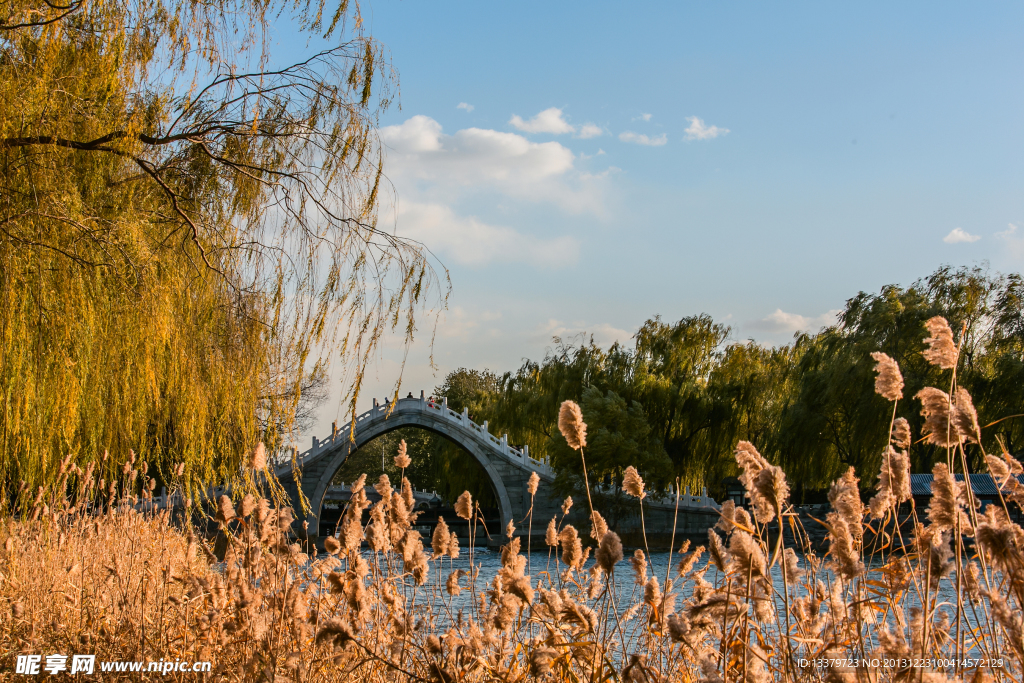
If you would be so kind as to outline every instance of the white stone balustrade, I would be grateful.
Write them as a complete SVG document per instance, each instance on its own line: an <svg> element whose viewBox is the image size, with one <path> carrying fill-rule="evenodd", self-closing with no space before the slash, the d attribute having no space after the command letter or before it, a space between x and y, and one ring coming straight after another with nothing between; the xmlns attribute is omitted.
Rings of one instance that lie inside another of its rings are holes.
<svg viewBox="0 0 1024 683"><path fill-rule="evenodd" d="M489 433L487 420L479 425L470 419L466 408L460 414L448 408L447 399L430 401L421 390L419 399L400 398L395 406L391 401L380 405L375 398L372 408L356 417L355 424L383 416L400 407L402 411L417 410L424 412L431 411L449 421L474 430L485 436L495 450L508 460L529 468L537 470L540 475L555 476L548 463L530 457L528 446L524 446L522 450L511 447L508 443L506 434L499 437ZM305 460L314 456L324 449L333 447L339 440L349 438L353 425L351 421L339 428L333 424L331 435L322 440L313 435L311 447L307 450L296 455L296 462L300 467ZM275 458L275 468L279 476L288 473L292 466L290 451L287 451Z"/></svg>

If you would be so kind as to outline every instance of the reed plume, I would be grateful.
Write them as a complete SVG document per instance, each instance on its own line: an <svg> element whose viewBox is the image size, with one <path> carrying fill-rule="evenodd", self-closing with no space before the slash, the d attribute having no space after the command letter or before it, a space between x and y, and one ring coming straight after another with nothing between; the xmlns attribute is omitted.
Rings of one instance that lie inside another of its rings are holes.
<svg viewBox="0 0 1024 683"><path fill-rule="evenodd" d="M745 581L747 577L757 578L766 576L768 563L764 553L752 535L742 530L736 530L730 535L729 554L733 559L739 576Z"/></svg>
<svg viewBox="0 0 1024 683"><path fill-rule="evenodd" d="M658 607L662 601L662 592L658 580L656 576L651 576L647 581L644 587L644 602L653 607Z"/></svg>
<svg viewBox="0 0 1024 683"><path fill-rule="evenodd" d="M549 522L546 530L545 539L546 545L554 547L558 545L558 533L556 519L552 518Z"/></svg>
<svg viewBox="0 0 1024 683"><path fill-rule="evenodd" d="M724 574L727 574L730 570L732 563L731 557L717 533L713 530L709 529L708 534L709 541L708 548L711 560L715 567Z"/></svg>
<svg viewBox="0 0 1024 683"><path fill-rule="evenodd" d="M745 488L754 510L754 516L760 523L767 523L773 519L788 493L788 486L785 482L785 477L778 468L773 468L751 443L746 441L739 441L735 450L736 462L743 471L739 477ZM764 472L764 477L758 480Z"/></svg>
<svg viewBox="0 0 1024 683"><path fill-rule="evenodd" d="M226 523L234 519L236 515L230 498L225 495L221 495L218 500L218 506L217 519L222 523Z"/></svg>
<svg viewBox="0 0 1024 683"><path fill-rule="evenodd" d="M463 570L455 570L450 573L446 581L446 591L451 596L458 596L461 592L461 587L459 583L460 578L463 576Z"/></svg>
<svg viewBox="0 0 1024 683"><path fill-rule="evenodd" d="M468 520L472 519L473 513L472 496L468 491L464 491L457 500L455 508L457 516L463 519Z"/></svg>
<svg viewBox="0 0 1024 683"><path fill-rule="evenodd" d="M925 324L931 336L923 340L928 347L922 353L925 359L930 363L944 369L952 369L956 367L958 358L958 349L953 339L953 335L948 323L944 317L936 316L928 320Z"/></svg>
<svg viewBox="0 0 1024 683"><path fill-rule="evenodd" d="M646 495L644 488L644 483L637 471L633 466L628 466L623 474L622 490L631 496L642 500Z"/></svg>
<svg viewBox="0 0 1024 683"><path fill-rule="evenodd" d="M909 424L905 418L899 417L894 420L892 426L890 433L890 442L898 448L905 450L910 446L912 436L911 435Z"/></svg>
<svg viewBox="0 0 1024 683"><path fill-rule="evenodd" d="M969 392L962 387L957 387L955 394L955 402L954 419L958 432L967 440L978 445L981 439L979 423L976 410Z"/></svg>
<svg viewBox="0 0 1024 683"><path fill-rule="evenodd" d="M957 425L951 418L950 410L951 404L949 395L939 389L927 386L915 395L922 402L922 413L925 418L925 424L922 431L929 443L946 448L956 446L964 440L958 429Z"/></svg>
<svg viewBox="0 0 1024 683"><path fill-rule="evenodd" d="M376 484L374 484L374 490L381 496L382 500L390 500L392 492L392 488L388 474L381 474Z"/></svg>
<svg viewBox="0 0 1024 683"><path fill-rule="evenodd" d="M630 562L634 572L635 583L638 585L645 585L647 578L647 561L643 550L637 548L632 556Z"/></svg>
<svg viewBox="0 0 1024 683"><path fill-rule="evenodd" d="M326 552L331 555L337 555L341 548L341 544L336 537L332 536L328 536L325 540L324 544Z"/></svg>
<svg viewBox="0 0 1024 683"><path fill-rule="evenodd" d="M771 509L758 520L764 523L770 522L777 516L781 517L783 509L788 501L789 489L785 474L779 466L769 466L759 472L754 482L756 488L762 500L767 501ZM755 506L755 513L759 510Z"/></svg>
<svg viewBox="0 0 1024 683"><path fill-rule="evenodd" d="M869 502L870 515L875 519L882 519L890 508L911 499L910 470L909 458L906 452L898 452L889 445L883 453L881 465L876 489L877 493Z"/></svg>
<svg viewBox="0 0 1024 683"><path fill-rule="evenodd" d="M267 458L266 447L262 441L258 442L250 456L248 464L250 469L254 471L263 471L267 466Z"/></svg>
<svg viewBox="0 0 1024 683"><path fill-rule="evenodd" d="M580 407L574 401L566 400L561 405L558 418L558 428L570 447L576 451L586 446L586 435L587 427L584 421Z"/></svg>
<svg viewBox="0 0 1024 683"><path fill-rule="evenodd" d="M406 442L403 438L400 442L397 455L394 459L395 466L399 469L405 469L411 464L411 460L407 454L407 446Z"/></svg>
<svg viewBox="0 0 1024 683"><path fill-rule="evenodd" d="M531 650L530 659L530 671L533 676L538 677L543 677L549 675L552 670L551 666L553 661L560 655L557 649L541 645L537 645Z"/></svg>
<svg viewBox="0 0 1024 683"><path fill-rule="evenodd" d="M1024 531L1010 520L1005 511L989 505L979 522L976 533L976 539L979 546L985 551L987 559L1006 577L1020 578L1021 568L1021 558L1024 553Z"/></svg>
<svg viewBox="0 0 1024 683"><path fill-rule="evenodd" d="M986 462L991 476L1000 488L1004 487L1011 474L1009 468L1004 460L997 456L989 454L986 457Z"/></svg>
<svg viewBox="0 0 1024 683"><path fill-rule="evenodd" d="M238 515L243 518L247 517L256 509L256 501L251 494L246 494L240 504L238 510Z"/></svg>
<svg viewBox="0 0 1024 683"><path fill-rule="evenodd" d="M702 559L705 551L705 546L698 546L688 553L685 548L680 551L681 557L677 570L678 575L685 578L694 568L697 563Z"/></svg>
<svg viewBox="0 0 1024 683"><path fill-rule="evenodd" d="M863 537L862 521L863 517L863 506L860 499L858 482L854 468L850 467L842 478L833 483L828 496L833 509L827 516L829 528L828 537L830 542L829 553L833 559L833 566L840 575L847 580L851 580L864 574L864 567L860 554L860 548Z"/></svg>
<svg viewBox="0 0 1024 683"><path fill-rule="evenodd" d="M572 525L566 525L561 531L558 538L562 548L562 562L572 569L579 569L584 559L582 544L577 531Z"/></svg>
<svg viewBox="0 0 1024 683"><path fill-rule="evenodd" d="M927 512L928 518L931 526L934 530L939 532L951 530L958 524L958 516L962 526L967 523L966 517L962 512L960 501L963 497L964 484L955 480L946 463L936 463L933 468L932 493Z"/></svg>
<svg viewBox="0 0 1024 683"><path fill-rule="evenodd" d="M451 545L451 539L452 535L448 527L443 518L439 516L437 524L432 535L432 542L431 546L434 557L438 558L449 553Z"/></svg>
<svg viewBox="0 0 1024 683"><path fill-rule="evenodd" d="M799 561L795 551L792 547L786 547L782 556L783 572L784 579L788 585L793 586L797 585L803 578L805 573L799 566Z"/></svg>
<svg viewBox="0 0 1024 683"><path fill-rule="evenodd" d="M615 564L623 559L623 550L620 537L614 531L607 531L602 539L599 547L596 553L595 558L599 566L607 573L613 573Z"/></svg>
<svg viewBox="0 0 1024 683"><path fill-rule="evenodd" d="M871 356L876 362L875 371L877 375L875 382L875 392L890 401L899 401L903 396L902 390L904 385L904 381L897 362L885 353L881 352L871 352Z"/></svg>
<svg viewBox="0 0 1024 683"><path fill-rule="evenodd" d="M596 541L601 542L609 530L608 525L602 515L595 510L592 514L591 520L592 522L590 536Z"/></svg>

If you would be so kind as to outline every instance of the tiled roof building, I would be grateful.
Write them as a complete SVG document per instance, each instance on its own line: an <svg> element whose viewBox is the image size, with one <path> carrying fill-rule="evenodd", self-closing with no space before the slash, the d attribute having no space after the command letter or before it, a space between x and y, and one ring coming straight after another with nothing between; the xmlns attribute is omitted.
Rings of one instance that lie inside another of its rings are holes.
<svg viewBox="0 0 1024 683"><path fill-rule="evenodd" d="M975 499L979 501L982 509L989 504L1002 505L996 483L990 474L969 474L970 483ZM911 474L911 493L915 500L915 504L920 511L927 505L932 493L931 487L933 478L933 474ZM1009 505L1011 516L1020 519L1021 511L1014 505ZM957 482L964 482L965 478L962 473L957 473L953 475ZM1016 476L1019 482L1024 485L1024 474Z"/></svg>

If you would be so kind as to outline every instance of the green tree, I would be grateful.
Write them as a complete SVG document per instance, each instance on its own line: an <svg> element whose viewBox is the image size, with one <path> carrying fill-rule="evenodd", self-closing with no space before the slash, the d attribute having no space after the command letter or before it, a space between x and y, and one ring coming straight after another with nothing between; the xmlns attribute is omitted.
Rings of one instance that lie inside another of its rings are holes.
<svg viewBox="0 0 1024 683"><path fill-rule="evenodd" d="M1024 411L1024 281L1019 274L1010 274L1004 279L995 294L991 314L994 325L990 336L986 341L986 362L981 372L970 378L969 388L982 408L983 424L1016 415L1017 419L1004 419L988 431L996 439L1002 442L1011 453L1020 454L1024 449L1024 417L1019 417Z"/></svg>
<svg viewBox="0 0 1024 683"><path fill-rule="evenodd" d="M706 479L713 465L719 440L723 435L716 429L728 416L721 403L714 401L707 388L712 372L720 361L723 346L729 337L729 327L715 323L708 314L684 318L670 325L656 318L645 323L637 333L635 352L632 357L631 388L623 394L642 403L653 430L661 437L665 451L686 485L697 486Z"/></svg>
<svg viewBox="0 0 1024 683"><path fill-rule="evenodd" d="M703 471L703 483L716 495L720 495L719 485L725 477L736 473L733 454L737 442L742 439L755 443L765 456L775 459L779 457L777 445L778 427L783 413L791 401L798 379L796 368L800 347L791 345L773 348L761 346L754 343L733 343L725 347L708 380L707 390L710 402L714 407L715 423L708 432L704 444L708 451Z"/></svg>
<svg viewBox="0 0 1024 683"><path fill-rule="evenodd" d="M588 474L593 486L604 484L599 491L592 491L592 496L613 519L636 506L636 499L626 499L621 490L621 477L626 467L633 465L652 488L664 487L673 480L673 464L665 452L661 440L648 423L642 406L636 400L629 404L613 391L603 392L595 386L583 390L580 405L588 426L585 453ZM556 485L560 490L581 498L585 497L582 462L579 452L569 447L561 433L556 431L549 446L553 464L557 472Z"/></svg>
<svg viewBox="0 0 1024 683"><path fill-rule="evenodd" d="M860 293L848 301L837 325L817 335L804 335L795 343L800 355L796 368L798 380L792 400L783 412L775 445L777 459L790 475L812 487L824 487L852 464L866 485L874 481L893 412L892 406L874 392L872 351L883 351L898 361L905 379L904 397L896 409L896 415L907 418L915 435L919 435L923 422L915 395L924 386L935 386L949 392L949 375L926 362L921 355L927 331L923 323L934 315L946 316L962 348L957 381L971 392L983 422L1022 411L1019 386L1020 346L1013 341L1022 316L1014 304L1019 277L992 276L984 268L943 268L905 289L889 284L877 294ZM910 449L914 471L928 472L937 458L945 458L944 452L923 442L915 442ZM1020 424L1008 420L995 433L1011 443L1019 443ZM983 466L979 450L970 448L974 471Z"/></svg>
<svg viewBox="0 0 1024 683"><path fill-rule="evenodd" d="M460 413L465 408L475 415L483 406L488 397L498 389L498 376L486 369L482 371L460 368L449 373L442 384L434 389L434 395L436 399L446 398L450 409Z"/></svg>
<svg viewBox="0 0 1024 683"><path fill-rule="evenodd" d="M578 462L559 435L556 424L559 405L567 398L579 402L593 430L607 423L621 443L643 443L656 437L670 464L663 471L648 470L647 475L660 484L679 476L685 485L715 487L725 476L736 473L732 451L740 438L753 442L769 460L783 466L799 495L825 489L852 464L866 487L874 482L894 407L875 393L872 351L884 351L899 362L907 385L895 415L906 417L918 436L924 421L915 394L926 385L949 389L950 377L923 360L925 321L936 315L947 317L963 347L957 382L971 392L983 423L995 422L986 432L986 449L998 450L1000 441L1012 451L1024 443L1024 418L998 419L1024 413L1024 283L1019 275L994 275L985 268L942 268L907 287L888 285L875 294L862 292L848 300L837 324L816 333L800 334L791 344L776 348L729 341L730 329L701 314L670 324L654 317L638 329L633 349L616 344L605 351L583 337L566 343L559 339L542 361L526 361L518 371L501 376L497 390L473 402L496 429L506 431L517 443L528 443L535 456L552 455L568 490L577 487ZM642 461L642 453L654 450L614 447L587 458L596 478ZM914 471L929 471L941 452L919 440L910 447ZM973 470L983 467L981 450L969 447Z"/></svg>
<svg viewBox="0 0 1024 683"><path fill-rule="evenodd" d="M558 435L557 416L562 400L581 401L583 391L601 374L609 356L614 357L621 352L616 344L607 354L592 342L575 344L555 338L555 347L541 362L527 361L515 372L507 372L499 379L497 390L481 403L481 416L490 422L490 430L495 433L507 433L512 443L529 445L532 457L545 457L549 455L552 441Z"/></svg>

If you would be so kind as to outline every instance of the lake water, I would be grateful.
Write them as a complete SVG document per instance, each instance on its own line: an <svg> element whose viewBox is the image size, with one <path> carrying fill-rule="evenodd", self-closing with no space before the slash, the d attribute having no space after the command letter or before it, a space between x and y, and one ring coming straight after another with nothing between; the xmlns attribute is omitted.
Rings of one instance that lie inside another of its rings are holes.
<svg viewBox="0 0 1024 683"><path fill-rule="evenodd" d="M473 592L469 590L469 576L461 578L462 593L457 596L449 596L444 590L445 582L452 571L460 569L468 572L470 567L470 553L463 547L459 559L442 558L440 572L436 561L431 561L428 584L417 591L419 605L436 616L455 619L460 609L469 614ZM633 570L629 560L631 553L627 552L624 560L617 564L611 583L614 589L613 604L620 615L642 599L643 588L635 583ZM527 573L531 575L533 586L542 578L546 587L552 585L557 588L562 585L559 574L565 570L565 564L556 560L556 553L545 550L530 552ZM475 547L471 559L480 571L475 586L476 594L490 589L494 578L501 566L501 551ZM670 557L668 552L654 552L648 558L648 576L656 576L663 591ZM692 593L693 581L688 581L681 586L676 572L680 558L680 553L671 553L672 569L670 575L677 593L677 610ZM948 610L952 613L956 603L955 586L947 579L941 583L938 600L949 605ZM771 569L774 587L781 593L776 597L777 609L783 609L781 562ZM919 605L916 593L912 586L905 604L906 609ZM807 591L802 585L790 586L790 598L804 596ZM719 583L718 569L711 567L704 576L710 583ZM819 579L828 582L834 579L832 573L824 568L819 574ZM695 565L696 570L705 567L710 561L706 555ZM807 562L804 556L798 555L801 569L807 569ZM965 616L968 622L973 623L972 611L968 606ZM593 553L585 568L594 566ZM363 557L372 562L372 553L365 552ZM433 587L441 590L423 590Z"/></svg>

